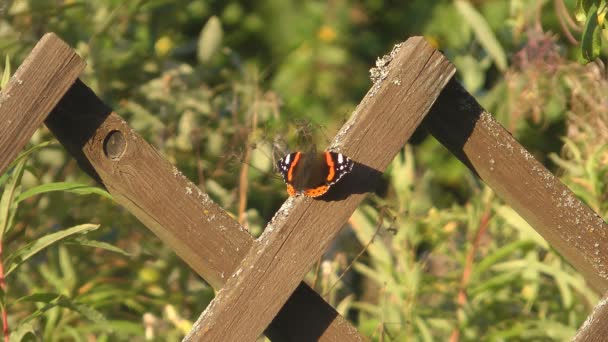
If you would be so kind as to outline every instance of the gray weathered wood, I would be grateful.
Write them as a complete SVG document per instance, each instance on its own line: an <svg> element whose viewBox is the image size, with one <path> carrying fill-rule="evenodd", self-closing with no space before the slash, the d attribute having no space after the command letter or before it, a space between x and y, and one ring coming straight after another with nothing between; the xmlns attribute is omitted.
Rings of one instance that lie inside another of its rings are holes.
<svg viewBox="0 0 608 342"><path fill-rule="evenodd" d="M454 79L444 90L425 121L425 125L434 136L472 170L508 204L515 210L566 259L578 270L593 287L601 293L608 291L608 227L602 218L581 201L523 147L487 112Z"/></svg>
<svg viewBox="0 0 608 342"><path fill-rule="evenodd" d="M64 94L74 82L85 67L85 62L64 42L52 33L47 33L37 44L12 77L7 85L0 93L0 174L3 174L8 166L27 143L37 128L41 126L44 120Z"/></svg>
<svg viewBox="0 0 608 342"><path fill-rule="evenodd" d="M391 53L392 62L379 63L380 68L375 70L376 82L334 140L332 149L339 150L360 164L323 199L293 198L287 200L260 238L260 243L253 246L235 272L195 324L185 341L255 341L274 317L312 265L320 256L368 191L373 189L370 185L377 179L421 122L442 89L455 72L454 68L444 56L425 42L422 38L416 37L409 40Z"/></svg>
<svg viewBox="0 0 608 342"><path fill-rule="evenodd" d="M64 97L46 121L46 125L89 175L105 186L118 202L133 214L167 244L201 276L218 290L234 271L247 251L254 243L253 238L226 212L212 201L165 159L124 121L108 107L83 82L77 81ZM265 333L274 341L363 341L362 337L355 328L308 286L302 283ZM315 319L309 319L312 313Z"/></svg>

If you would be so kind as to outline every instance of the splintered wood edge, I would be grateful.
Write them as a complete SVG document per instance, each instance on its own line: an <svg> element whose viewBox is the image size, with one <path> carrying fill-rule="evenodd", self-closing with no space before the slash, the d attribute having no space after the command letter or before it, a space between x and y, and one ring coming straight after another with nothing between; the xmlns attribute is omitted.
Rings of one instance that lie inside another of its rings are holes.
<svg viewBox="0 0 608 342"><path fill-rule="evenodd" d="M572 340L574 342L605 341L608 334L608 296L604 296L596 306L590 315L589 315Z"/></svg>
<svg viewBox="0 0 608 342"><path fill-rule="evenodd" d="M260 243L252 247L235 273L197 321L185 341L206 340L233 340L254 341L271 320L314 262L322 253L364 197L364 193L349 194L345 199L327 202L300 197L288 199L259 239ZM454 67L436 50L431 47L421 38L416 37L399 46L380 63L375 83L334 140L330 148L338 149L379 176L402 147L421 122L442 89L455 72Z"/></svg>
<svg viewBox="0 0 608 342"><path fill-rule="evenodd" d="M574 193L530 154L521 144L468 94L457 81L452 80L444 90L425 120L425 125L431 133L436 138L474 172L523 218L569 262L578 270L593 287L601 293L608 291L608 226L601 217L576 197Z"/></svg>
<svg viewBox="0 0 608 342"><path fill-rule="evenodd" d="M87 64L62 40L52 33L47 33L40 40L14 74L7 85L0 93L0 174L3 174L8 166L27 143L33 134L65 93L74 82Z"/></svg>
<svg viewBox="0 0 608 342"><path fill-rule="evenodd" d="M107 106L81 81L77 80L44 123L78 162L82 169L99 182L114 196L115 201L122 205L165 242L201 276L218 290L232 274L254 240L236 221L164 158L138 134L132 130L124 120ZM339 314L303 282L284 307L281 313L265 333L272 338L279 336L288 340L309 336L320 341L359 341L363 339L351 324ZM124 151L115 151L113 156L105 155L103 143L112 134L121 134ZM315 313L315 320L306 320L310 312Z"/></svg>

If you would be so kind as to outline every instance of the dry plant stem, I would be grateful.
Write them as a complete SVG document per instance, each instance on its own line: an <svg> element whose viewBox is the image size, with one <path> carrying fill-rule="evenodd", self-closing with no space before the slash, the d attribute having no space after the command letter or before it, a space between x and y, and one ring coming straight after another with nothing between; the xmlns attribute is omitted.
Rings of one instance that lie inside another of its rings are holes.
<svg viewBox="0 0 608 342"><path fill-rule="evenodd" d="M196 148L197 160L197 169L198 183L198 187L201 191L206 192L205 183L205 178L203 170L203 164L201 156L200 139L200 130L197 130L197 135L194 143Z"/></svg>
<svg viewBox="0 0 608 342"><path fill-rule="evenodd" d="M579 43L577 39L573 36L565 20L571 19L565 10L565 5L563 4L563 0L555 0L554 3L555 9L560 26L563 32L570 43L574 45L578 45Z"/></svg>
<svg viewBox="0 0 608 342"><path fill-rule="evenodd" d="M383 224L383 214L385 209L384 208L379 217L379 221L377 225L374 233L370 239L360 252L355 257L343 271L338 278L322 296L325 298L335 287L345 275L352 267L357 260L366 252L369 247L374 241L380 230ZM353 225L353 221L349 220L349 224Z"/></svg>
<svg viewBox="0 0 608 342"><path fill-rule="evenodd" d="M314 274L314 278L311 287L316 290L317 288L319 277L320 268L322 260L322 257L320 257L317 261L315 268Z"/></svg>
<svg viewBox="0 0 608 342"><path fill-rule="evenodd" d="M558 7L560 13L566 21L569 27L577 32L582 32L582 27L575 22L569 14L569 11L566 6L563 0L555 0L555 5L557 9Z"/></svg>
<svg viewBox="0 0 608 342"><path fill-rule="evenodd" d="M249 145L247 145L245 154L240 173L239 180L239 190L238 188L239 196L238 221L241 225L247 228L247 225L245 225L245 212L247 205L248 174L250 158L251 156L251 149Z"/></svg>
<svg viewBox="0 0 608 342"><path fill-rule="evenodd" d="M249 139L253 134L257 126L258 118L258 90L256 88L252 114L251 126L247 134L246 141L247 142L245 154L239 178L239 199L238 218L238 222L246 227L245 222L246 220L245 213L247 205L248 179L249 164L251 159L251 146L249 143ZM232 100L236 100L236 96L235 98Z"/></svg>
<svg viewBox="0 0 608 342"><path fill-rule="evenodd" d="M474 259L480 243L481 239L487 230L492 215L489 207L486 210L480 219L479 228L467 254L464 268L461 280L461 285L457 297L457 301L458 311L462 311L467 302L467 297L466 290L469 283L471 274L472 272ZM455 342L459 341L460 328L455 327L450 337L450 342Z"/></svg>

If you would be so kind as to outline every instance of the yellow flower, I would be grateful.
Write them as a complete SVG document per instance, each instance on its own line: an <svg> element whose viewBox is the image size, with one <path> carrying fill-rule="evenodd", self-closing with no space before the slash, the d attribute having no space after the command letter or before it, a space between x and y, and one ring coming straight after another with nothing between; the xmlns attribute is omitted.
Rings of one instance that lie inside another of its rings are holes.
<svg viewBox="0 0 608 342"><path fill-rule="evenodd" d="M173 47L173 41L169 37L165 35L158 39L155 44L155 51L158 56L165 56L170 52Z"/></svg>
<svg viewBox="0 0 608 342"><path fill-rule="evenodd" d="M337 35L336 31L331 27L327 25L323 25L319 30L317 33L318 38L322 41L327 42L331 42L335 40Z"/></svg>

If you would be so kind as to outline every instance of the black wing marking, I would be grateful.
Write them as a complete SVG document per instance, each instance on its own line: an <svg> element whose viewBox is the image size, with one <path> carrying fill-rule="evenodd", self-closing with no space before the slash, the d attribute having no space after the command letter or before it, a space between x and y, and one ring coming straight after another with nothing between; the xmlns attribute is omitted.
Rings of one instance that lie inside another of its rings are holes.
<svg viewBox="0 0 608 342"><path fill-rule="evenodd" d="M351 172L354 165L354 163L351 159L340 153L336 152L331 152L330 150L330 154L334 163L334 167L335 177L327 184L332 185L339 181L343 177L347 174Z"/></svg>
<svg viewBox="0 0 608 342"><path fill-rule="evenodd" d="M277 162L277 168L278 170L281 174L285 182L288 183L288 174L289 170L297 152L293 152L288 154Z"/></svg>

